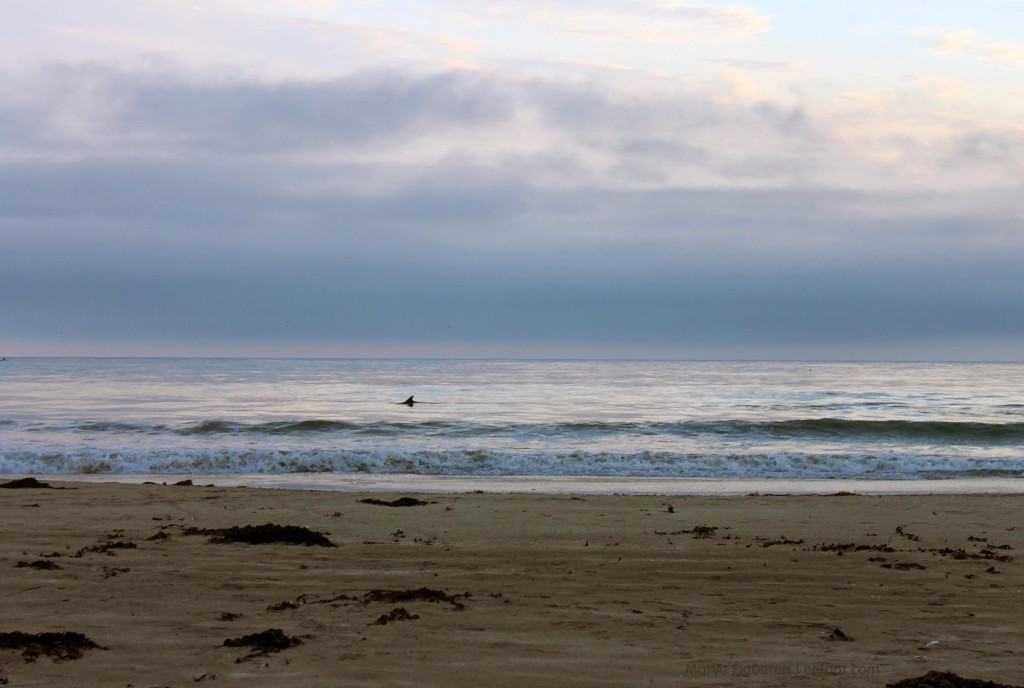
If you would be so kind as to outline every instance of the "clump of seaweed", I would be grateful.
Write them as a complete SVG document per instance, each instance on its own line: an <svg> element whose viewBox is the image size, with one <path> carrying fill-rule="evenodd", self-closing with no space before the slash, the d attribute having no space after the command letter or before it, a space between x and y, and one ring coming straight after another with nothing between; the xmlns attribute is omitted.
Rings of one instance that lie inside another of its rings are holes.
<svg viewBox="0 0 1024 688"><path fill-rule="evenodd" d="M16 568L31 568L41 570L62 570L63 567L50 560L45 559L41 559L30 562L20 561L16 564Z"/></svg>
<svg viewBox="0 0 1024 688"><path fill-rule="evenodd" d="M404 497L389 501L373 498L358 500L362 503L391 507L402 507L423 506L435 503L436 502L425 501L410 497Z"/></svg>
<svg viewBox="0 0 1024 688"><path fill-rule="evenodd" d="M257 633L249 634L236 638L224 640L223 646L230 647L250 647L254 651L235 661L239 663L248 659L282 651L303 644L299 638L286 635L280 628L273 628Z"/></svg>
<svg viewBox="0 0 1024 688"><path fill-rule="evenodd" d="M662 536L665 535L671 536L683 534L693 535L693 539L708 539L713 538L719 527L715 526L699 525L689 529L682 529L675 531L654 531L656 535Z"/></svg>
<svg viewBox="0 0 1024 688"><path fill-rule="evenodd" d="M183 535L206 535L210 537L210 543L272 544L277 543L311 546L336 547L323 533L310 530L306 527L268 523L259 525L234 526L227 528L216 529L198 528L188 528L183 531Z"/></svg>
<svg viewBox="0 0 1024 688"><path fill-rule="evenodd" d="M894 563L881 564L882 568L901 570L924 570L927 568L920 564L912 562L898 562Z"/></svg>
<svg viewBox="0 0 1024 688"><path fill-rule="evenodd" d="M415 620L420 618L420 616L416 614L412 614L403 607L397 607L387 614L382 615L374 622L370 625L385 625L392 622L398 621Z"/></svg>
<svg viewBox="0 0 1024 688"><path fill-rule="evenodd" d="M35 488L56 489L52 485L40 481L33 477L27 477L25 478L12 480L5 483L0 484L0 488L11 489L30 489Z"/></svg>
<svg viewBox="0 0 1024 688"><path fill-rule="evenodd" d="M124 541L108 540L108 542L88 547L82 548L73 555L74 558L81 558L87 553L102 553L110 556L114 556L113 550L122 549L136 549L137 545L130 541Z"/></svg>
<svg viewBox="0 0 1024 688"><path fill-rule="evenodd" d="M270 611L284 611L298 609L300 606L308 604L326 604L335 607L341 606L343 602L357 601L357 598L342 594L326 599L316 599L317 595L310 593L303 593L296 597L294 601L286 600L278 603L272 604L266 608Z"/></svg>
<svg viewBox="0 0 1024 688"><path fill-rule="evenodd" d="M298 608L299 604L294 602L288 601L282 601L282 602L274 604L269 605L267 608L268 611L278 611L293 610Z"/></svg>
<svg viewBox="0 0 1024 688"><path fill-rule="evenodd" d="M921 677L910 678L886 685L886 688L1023 688L1020 686L1015 686L976 679L965 678L951 672L930 671Z"/></svg>
<svg viewBox="0 0 1024 688"><path fill-rule="evenodd" d="M469 592L461 594L449 595L440 590L422 587L418 589L398 590L372 590L363 596L363 603L378 602L385 602L391 604L397 604L415 601L425 601L433 603L445 602L451 604L456 611L461 611L465 609L464 600L472 596Z"/></svg>
<svg viewBox="0 0 1024 688"><path fill-rule="evenodd" d="M920 541L921 538L915 534L907 532L904 525L900 525L896 527L895 532L899 535L909 540L914 541Z"/></svg>
<svg viewBox="0 0 1024 688"><path fill-rule="evenodd" d="M922 549L919 551L950 557L956 560L993 560L1005 563L1013 560L1013 556L997 553L991 548L986 548L982 549L977 552L968 552L961 548L956 549L948 548L935 548L931 549ZM1003 547L998 547L998 549L1003 549Z"/></svg>
<svg viewBox="0 0 1024 688"><path fill-rule="evenodd" d="M897 551L886 544L878 545L874 545L854 543L834 543L824 544L816 545L811 550L816 551L842 553L849 552L872 551L890 553Z"/></svg>
<svg viewBox="0 0 1024 688"><path fill-rule="evenodd" d="M23 650L22 656L29 662L35 661L40 655L46 655L57 661L65 661L81 659L84 650L93 649L105 649L81 633L67 631L57 632L47 632L32 634L16 631L0 633L0 649L6 649Z"/></svg>
<svg viewBox="0 0 1024 688"><path fill-rule="evenodd" d="M806 542L803 539L795 540L790 539L783 535L778 539L765 541L761 543L762 548L767 548L780 545L785 546L802 545Z"/></svg>

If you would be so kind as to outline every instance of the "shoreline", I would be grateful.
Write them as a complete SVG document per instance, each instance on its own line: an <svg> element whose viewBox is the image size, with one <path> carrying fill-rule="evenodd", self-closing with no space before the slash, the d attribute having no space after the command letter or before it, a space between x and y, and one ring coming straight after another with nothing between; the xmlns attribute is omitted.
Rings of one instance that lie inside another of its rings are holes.
<svg viewBox="0 0 1024 688"><path fill-rule="evenodd" d="M1 489L0 594L10 601L0 632L75 632L98 645L70 661L26 660L18 649L0 649L0 676L17 686L192 685L196 684L335 686L342 675L346 685L494 686L700 686L710 680L764 686L818 685L825 675L834 686L881 686L936 670L1011 684L1019 680L1019 648L1024 640L1017 604L1024 577L1017 553L1024 549L1024 497L1018 495L690 496L368 492L262 489L75 481L40 476L58 489ZM332 546L217 543L210 534L262 524L297 526L326 536ZM245 645L253 636L278 629L287 642L263 652Z"/></svg>
<svg viewBox="0 0 1024 688"><path fill-rule="evenodd" d="M33 474L41 479L73 482L138 484L150 482L171 484L185 480L222 487L245 487L273 489L353 492L416 492L440 494L453 494L469 492L581 495L645 495L740 496L752 494L795 495L827 495L843 492L867 495L990 494L1024 494L1024 478L983 478L940 480L826 480L756 479L646 478L579 476L444 476L410 474L320 473L260 474ZM26 474L0 474L0 481L15 479Z"/></svg>

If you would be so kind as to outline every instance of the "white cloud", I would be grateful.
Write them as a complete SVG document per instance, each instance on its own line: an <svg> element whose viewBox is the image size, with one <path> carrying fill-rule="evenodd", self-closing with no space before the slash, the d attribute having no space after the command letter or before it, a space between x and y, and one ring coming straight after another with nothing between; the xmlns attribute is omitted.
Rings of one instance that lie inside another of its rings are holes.
<svg viewBox="0 0 1024 688"><path fill-rule="evenodd" d="M940 54L949 54L966 55L982 61L995 61L1024 66L1024 43L1016 43L1008 41L985 41L979 32L973 29L932 28L919 30L914 33L920 37L931 37L930 46L933 52Z"/></svg>
<svg viewBox="0 0 1024 688"><path fill-rule="evenodd" d="M742 59L731 59L727 60L719 60L718 62L723 68L746 71L774 77L801 77L808 76L809 72L805 65L792 62L773 61Z"/></svg>
<svg viewBox="0 0 1024 688"><path fill-rule="evenodd" d="M87 3L76 0L37 0L8 15L0 25L0 67L19 68L43 62L68 62L85 61L132 65L159 60L201 71L230 70L271 77L328 77L347 73L355 69L423 66L435 68L462 64L479 50L478 44L457 37L358 24L306 13L297 15L273 14L265 4L257 7L234 0L206 0L201 4L175 2L171 0L91 0Z"/></svg>
<svg viewBox="0 0 1024 688"><path fill-rule="evenodd" d="M931 42L931 47L934 52L960 54L968 51L977 44L978 31L971 29L956 30L950 29L936 29L918 31L916 35L938 35Z"/></svg>
<svg viewBox="0 0 1024 688"><path fill-rule="evenodd" d="M468 0L445 0L451 4L471 12L479 19L495 23L507 23L577 35L600 40L666 44L686 42L721 43L746 39L769 30L770 18L745 5L705 5L677 0L539 0L523 1L509 0L485 3Z"/></svg>
<svg viewBox="0 0 1024 688"><path fill-rule="evenodd" d="M911 84L930 96L942 99L961 99L971 94L972 86L964 81L935 75L921 75L911 79Z"/></svg>

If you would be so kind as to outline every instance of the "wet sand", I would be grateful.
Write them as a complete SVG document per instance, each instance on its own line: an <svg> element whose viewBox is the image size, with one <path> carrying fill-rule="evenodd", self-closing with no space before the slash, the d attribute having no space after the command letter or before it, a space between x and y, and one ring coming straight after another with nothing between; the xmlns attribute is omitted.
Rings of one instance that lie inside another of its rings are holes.
<svg viewBox="0 0 1024 688"><path fill-rule="evenodd" d="M326 686L583 686L791 685L881 686L936 670L1010 684L1022 682L1018 652L1024 641L1021 613L1024 495L766 496L733 497L495 494L418 495L46 481L59 488L0 489L0 591L5 601L0 629L10 649L0 649L0 677L11 686L181 686L203 684ZM76 659L54 659L22 635L74 632L96 644ZM286 544L273 538L304 537L298 527L323 534L330 543ZM382 505L405 496L428 504ZM232 541L233 536L272 540L258 545ZM241 527L266 524L298 528L252 530Z"/></svg>

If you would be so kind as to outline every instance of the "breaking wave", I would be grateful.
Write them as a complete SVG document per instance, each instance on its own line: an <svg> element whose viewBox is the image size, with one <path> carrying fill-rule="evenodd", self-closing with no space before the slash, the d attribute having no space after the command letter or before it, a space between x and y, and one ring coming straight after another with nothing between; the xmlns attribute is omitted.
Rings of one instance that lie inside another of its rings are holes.
<svg viewBox="0 0 1024 688"><path fill-rule="evenodd" d="M135 474L334 473L407 474L450 476L600 476L623 477L838 479L946 479L980 477L1024 477L1024 457L1014 456L980 458L895 454L728 453L683 454L668 452L518 452L479 450L399 450L391 449L353 450L312 449L292 450L254 447L245 449L94 450L85 448L58 452L27 450L0 452L0 473L11 474Z"/></svg>
<svg viewBox="0 0 1024 688"><path fill-rule="evenodd" d="M110 421L27 427L31 431L91 433L111 435L132 434L211 437L222 435L262 437L344 436L403 437L415 436L488 437L516 436L521 437L600 437L645 435L650 436L766 439L855 440L870 439L976 445L1024 445L1024 422L1005 422L874 420L827 418L803 418L771 421L729 419L669 422L596 421L557 423L479 423L437 420L397 422L389 421L360 422L339 420L313 419L250 423L213 419L177 426ZM11 427L18 424L10 420L0 420L0 426Z"/></svg>

